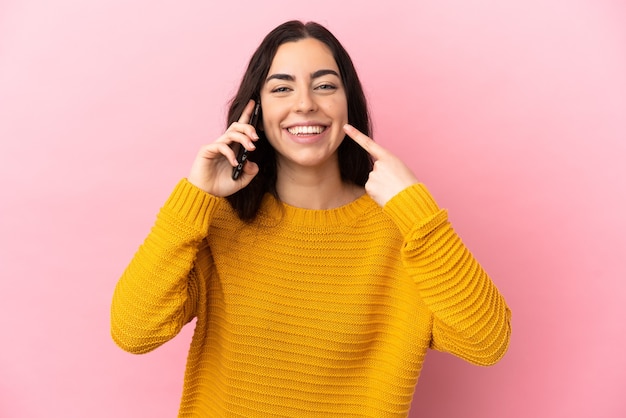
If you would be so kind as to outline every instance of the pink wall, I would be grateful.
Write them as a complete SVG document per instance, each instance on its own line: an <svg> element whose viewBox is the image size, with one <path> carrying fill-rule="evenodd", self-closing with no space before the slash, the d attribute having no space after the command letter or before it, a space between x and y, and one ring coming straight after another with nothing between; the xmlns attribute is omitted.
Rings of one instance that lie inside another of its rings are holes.
<svg viewBox="0 0 626 418"><path fill-rule="evenodd" d="M226 104L252 51L266 32L288 18L316 19L334 31L353 55L372 105L378 142L402 154L451 214L452 222L491 274L513 308L513 343L507 356L493 368L479 368L438 352L428 356L415 399L411 417L626 417L625 303L626 253L626 6L618 0L443 0L374 2L325 0L306 2L271 0L250 3L198 1L4 1L0 3L0 229L0 417L173 417L177 408L190 329L155 353L135 357L116 348L109 337L109 301L117 278L148 231L159 208L178 179L185 176L198 147L221 133Z"/></svg>

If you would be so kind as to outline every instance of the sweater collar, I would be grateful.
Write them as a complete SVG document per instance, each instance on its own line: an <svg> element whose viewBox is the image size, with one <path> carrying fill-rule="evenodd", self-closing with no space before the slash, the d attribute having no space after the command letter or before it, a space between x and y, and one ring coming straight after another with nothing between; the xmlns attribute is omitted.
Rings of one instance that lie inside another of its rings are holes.
<svg viewBox="0 0 626 418"><path fill-rule="evenodd" d="M366 212L379 207L367 193L345 205L336 208L319 210L315 209L308 209L300 208L286 204L277 200L274 196L268 193L264 197L262 202L260 215L264 218L273 223L280 221L290 224L312 228L325 228L331 226L352 224Z"/></svg>

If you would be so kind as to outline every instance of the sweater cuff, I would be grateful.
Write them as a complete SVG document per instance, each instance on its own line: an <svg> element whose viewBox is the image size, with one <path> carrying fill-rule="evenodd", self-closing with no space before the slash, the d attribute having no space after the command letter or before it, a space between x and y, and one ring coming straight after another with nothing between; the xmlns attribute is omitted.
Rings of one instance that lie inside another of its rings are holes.
<svg viewBox="0 0 626 418"><path fill-rule="evenodd" d="M163 209L184 220L194 227L206 234L213 214L220 201L220 198L207 193L193 185L186 179L182 179L177 185L164 205Z"/></svg>
<svg viewBox="0 0 626 418"><path fill-rule="evenodd" d="M384 206L383 211L389 215L394 221L404 236L405 236L417 225L431 218L441 210L434 199L424 184L417 183L404 189L389 200Z"/></svg>

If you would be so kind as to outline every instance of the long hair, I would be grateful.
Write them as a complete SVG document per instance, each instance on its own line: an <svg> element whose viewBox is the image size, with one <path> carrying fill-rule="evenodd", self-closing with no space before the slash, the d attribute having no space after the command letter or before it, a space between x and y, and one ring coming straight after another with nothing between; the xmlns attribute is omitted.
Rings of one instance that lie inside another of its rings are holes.
<svg viewBox="0 0 626 418"><path fill-rule="evenodd" d="M266 36L252 56L237 92L230 102L228 114L227 126L237 121L251 98L260 98L260 93L277 50L282 44L308 38L313 38L320 41L329 47L338 66L346 95L348 107L348 122L366 135L371 136L371 123L369 111L363 89L351 59L347 52L333 34L320 24L313 22L304 23L294 20L279 25ZM277 168L276 152L270 144L263 131L258 130L259 140L255 143L256 149L248 158L258 164L260 171L246 187L226 198L241 219L250 222L256 217L265 193L271 193L279 200L276 190ZM345 137L338 149L338 158L341 177L343 181L363 186L366 182L373 165L370 155L351 139ZM262 109L258 124L262 125Z"/></svg>

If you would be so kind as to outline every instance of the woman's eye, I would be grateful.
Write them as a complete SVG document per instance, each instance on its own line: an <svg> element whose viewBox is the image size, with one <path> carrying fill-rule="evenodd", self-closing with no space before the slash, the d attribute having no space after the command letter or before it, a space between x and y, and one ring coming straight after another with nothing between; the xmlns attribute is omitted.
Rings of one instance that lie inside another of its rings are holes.
<svg viewBox="0 0 626 418"><path fill-rule="evenodd" d="M337 88L334 85L330 84L322 84L317 87L317 89L324 90L333 90Z"/></svg>
<svg viewBox="0 0 626 418"><path fill-rule="evenodd" d="M273 89L270 91L273 93L284 93L289 91L291 90L287 87L277 87Z"/></svg>

